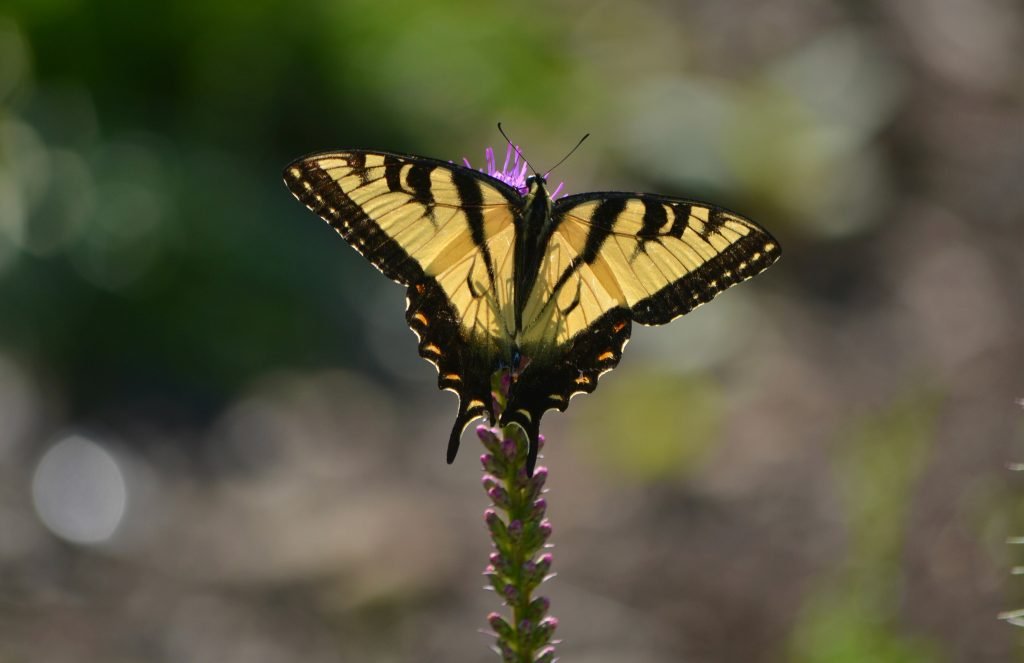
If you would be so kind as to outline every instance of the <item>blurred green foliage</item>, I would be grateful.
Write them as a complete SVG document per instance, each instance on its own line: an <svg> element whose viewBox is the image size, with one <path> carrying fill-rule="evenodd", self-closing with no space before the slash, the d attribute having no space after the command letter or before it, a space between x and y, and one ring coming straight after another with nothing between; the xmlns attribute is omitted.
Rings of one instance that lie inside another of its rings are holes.
<svg viewBox="0 0 1024 663"><path fill-rule="evenodd" d="M583 434L578 444L592 447L591 453L607 467L607 471L647 483L665 479L676 480L696 470L704 454L712 448L721 431L723 415L720 390L709 380L701 377L688 377L648 370L633 372L624 377L602 384L602 397L616 403L614 408L589 407L590 416L583 423Z"/></svg>
<svg viewBox="0 0 1024 663"><path fill-rule="evenodd" d="M843 487L845 510L849 523L850 545L839 569L808 600L794 632L794 660L799 663L875 661L879 663L937 663L947 660L927 639L907 636L898 625L904 582L900 559L907 530L906 520L913 489L920 476L935 429L939 398L931 394L913 394L894 401L886 411L875 414L854 425L850 438L842 441L834 471Z"/></svg>

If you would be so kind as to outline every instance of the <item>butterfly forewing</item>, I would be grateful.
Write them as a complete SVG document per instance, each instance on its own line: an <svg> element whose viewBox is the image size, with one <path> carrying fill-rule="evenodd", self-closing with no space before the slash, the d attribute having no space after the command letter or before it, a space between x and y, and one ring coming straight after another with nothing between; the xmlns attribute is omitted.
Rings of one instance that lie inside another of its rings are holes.
<svg viewBox="0 0 1024 663"><path fill-rule="evenodd" d="M556 232L577 246L583 241L584 248L579 255L581 264L589 265L597 280L620 293L619 303L628 308L634 321L650 325L663 324L690 311L729 287L755 275L770 266L780 255L779 245L767 232L752 222L734 213L702 203L647 194L607 193L573 196L557 201L555 209Z"/></svg>

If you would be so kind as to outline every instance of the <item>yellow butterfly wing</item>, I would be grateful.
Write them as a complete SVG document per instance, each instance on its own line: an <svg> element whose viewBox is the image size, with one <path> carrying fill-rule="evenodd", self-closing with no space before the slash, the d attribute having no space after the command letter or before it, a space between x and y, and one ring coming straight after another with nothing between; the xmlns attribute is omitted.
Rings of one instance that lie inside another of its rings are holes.
<svg viewBox="0 0 1024 663"><path fill-rule="evenodd" d="M578 255L579 278L593 278L607 295L629 309L634 321L648 325L664 324L708 301L724 290L761 272L775 262L781 255L779 244L768 232L752 221L732 212L703 203L655 195L593 193L567 198L557 201L554 216L558 221L555 234Z"/></svg>
<svg viewBox="0 0 1024 663"><path fill-rule="evenodd" d="M726 289L761 272L782 255L778 242L764 229L740 215L704 203L649 194L617 193L588 193L556 200L552 214L553 229L535 286L527 298L524 311L523 349L532 362L515 386L504 421L518 423L531 434L539 429L539 420L547 409L565 410L573 394L593 391L601 374L617 366L634 321L646 325L661 325L698 307Z"/></svg>
<svg viewBox="0 0 1024 663"><path fill-rule="evenodd" d="M454 458L460 435L468 422L481 415L493 418L490 376L503 359L512 323L512 274L515 221L523 200L515 189L469 168L432 159L374 151L350 150L312 155L295 161L284 168L285 183L296 198L334 227L343 238L388 277L409 287L406 320L419 338L419 353L439 369L439 387L457 392L461 403L448 448L449 463Z"/></svg>

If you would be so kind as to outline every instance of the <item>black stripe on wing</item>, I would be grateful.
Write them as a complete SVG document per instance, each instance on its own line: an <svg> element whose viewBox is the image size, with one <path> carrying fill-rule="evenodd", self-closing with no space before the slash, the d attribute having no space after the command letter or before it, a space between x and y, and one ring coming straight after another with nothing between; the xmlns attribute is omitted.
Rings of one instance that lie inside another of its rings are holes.
<svg viewBox="0 0 1024 663"><path fill-rule="evenodd" d="M496 279L491 252L486 242L483 212L483 194L479 179L469 177L462 171L453 171L453 180L461 202L463 210L466 215L470 233L474 244L481 252L492 290L496 287Z"/></svg>

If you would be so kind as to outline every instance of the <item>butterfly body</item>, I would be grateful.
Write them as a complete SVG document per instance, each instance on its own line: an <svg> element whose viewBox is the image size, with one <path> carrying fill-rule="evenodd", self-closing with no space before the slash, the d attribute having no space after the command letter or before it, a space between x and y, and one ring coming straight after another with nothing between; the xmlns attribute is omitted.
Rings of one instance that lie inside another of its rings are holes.
<svg viewBox="0 0 1024 663"><path fill-rule="evenodd" d="M552 200L545 187L546 181L542 178L534 176L527 179L528 190L524 200L522 212L517 221L514 279L515 284L514 301L516 323L515 332L518 340L523 329L523 311L529 294L535 285L546 246L551 234L551 221Z"/></svg>
<svg viewBox="0 0 1024 663"><path fill-rule="evenodd" d="M471 168L428 158L365 150L349 150L313 155L293 162L284 170L285 182L294 195L333 227L386 276L408 287L406 321L419 338L419 353L439 369L438 385L459 395L459 408L448 445L448 462L454 459L464 427L479 416L496 421L490 381L496 371L506 371L511 379L507 403L499 423L520 425L530 439L529 472L535 466L540 418L549 409L565 410L572 395L594 391L601 374L617 366L634 322L660 325L695 308L726 288L760 272L780 256L778 244L767 232L743 217L704 203L648 194L616 193L579 194L553 200L542 176L527 178L525 192Z"/></svg>

